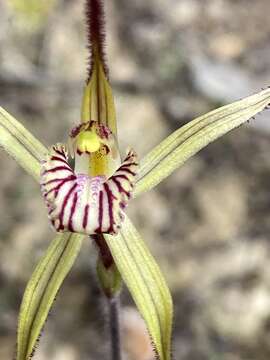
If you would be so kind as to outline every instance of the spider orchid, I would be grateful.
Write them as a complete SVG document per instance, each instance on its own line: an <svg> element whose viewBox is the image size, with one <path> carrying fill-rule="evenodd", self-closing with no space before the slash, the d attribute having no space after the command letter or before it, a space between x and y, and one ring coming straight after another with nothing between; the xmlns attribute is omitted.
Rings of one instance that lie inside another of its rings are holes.
<svg viewBox="0 0 270 360"><path fill-rule="evenodd" d="M213 141L247 121L270 105L270 89L268 88L248 97L210 112L188 123L176 131L158 145L138 163L136 153L129 148L122 162L118 147L116 119L112 91L110 86L107 67L104 58L104 20L102 2L98 0L86 0L86 12L88 24L88 40L91 56L88 78L84 91L81 115L81 123L71 130L67 145L57 144L48 149L43 145L15 119L0 107L0 144L40 185L50 221L57 234L37 266L27 285L21 306L18 327L17 351L16 360L29 360L33 353L40 334L56 295L79 253L85 235L91 235L98 245L100 252L98 268L99 278L107 296L114 296L119 289L119 276L123 279L146 323L158 358L162 360L171 360L172 301L169 290L158 266L135 227L124 212L129 200L138 196L152 189L195 154Z"/></svg>

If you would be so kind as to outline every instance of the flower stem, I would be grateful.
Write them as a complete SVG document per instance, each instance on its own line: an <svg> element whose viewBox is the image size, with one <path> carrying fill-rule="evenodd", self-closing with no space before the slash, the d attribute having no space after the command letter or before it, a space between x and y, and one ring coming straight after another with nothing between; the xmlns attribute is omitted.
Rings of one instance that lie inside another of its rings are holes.
<svg viewBox="0 0 270 360"><path fill-rule="evenodd" d="M120 322L119 318L120 306L120 301L119 296L116 295L108 299L109 316L109 320L111 343L111 360L120 360L122 359L121 352L120 329Z"/></svg>
<svg viewBox="0 0 270 360"><path fill-rule="evenodd" d="M121 351L121 343L120 339L121 337L119 313L120 315L120 297L119 295L121 287L121 277L118 270L115 266L113 257L107 244L103 236L104 235L92 235L91 238L95 243L99 251L99 258L97 264L97 273L101 288L106 296L108 303L108 315L110 336L111 348L111 360L122 360Z"/></svg>

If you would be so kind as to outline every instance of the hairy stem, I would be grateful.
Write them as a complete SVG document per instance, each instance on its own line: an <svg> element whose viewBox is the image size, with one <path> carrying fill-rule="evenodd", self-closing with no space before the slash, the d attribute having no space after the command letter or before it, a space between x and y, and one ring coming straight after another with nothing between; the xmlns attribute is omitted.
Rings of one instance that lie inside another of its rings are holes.
<svg viewBox="0 0 270 360"><path fill-rule="evenodd" d="M111 343L111 360L120 360L122 359L121 352L120 329L120 322L119 318L120 306L120 301L119 296L114 296L108 299L109 315L109 320Z"/></svg>

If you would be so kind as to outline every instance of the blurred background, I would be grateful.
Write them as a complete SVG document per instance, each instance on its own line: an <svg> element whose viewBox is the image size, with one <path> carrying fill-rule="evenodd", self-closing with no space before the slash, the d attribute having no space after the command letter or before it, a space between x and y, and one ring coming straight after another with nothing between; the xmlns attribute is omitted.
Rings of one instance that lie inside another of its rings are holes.
<svg viewBox="0 0 270 360"><path fill-rule="evenodd" d="M132 202L128 212L154 254L163 271L172 292L175 306L174 325L174 352L176 360L265 360L270 358L270 269L269 264L270 242L270 112L266 111L246 125L207 147L155 189ZM240 98L270 84L270 43L269 0L113 0L106 2L107 20L107 52L118 117L121 151L129 145L135 148L141 157L163 138L193 118L218 106ZM86 75L85 31L82 0L1 0L0 8L0 104L26 126L46 145L66 140L69 129L79 121L82 90ZM38 185L2 151L0 157L0 359L11 359L14 353L17 317L25 285L40 257L48 246L55 233L50 229ZM36 360L109 360L105 304L95 279L95 248L85 239L84 248L59 294L35 356ZM126 290L122 295L125 360L152 360L142 323Z"/></svg>

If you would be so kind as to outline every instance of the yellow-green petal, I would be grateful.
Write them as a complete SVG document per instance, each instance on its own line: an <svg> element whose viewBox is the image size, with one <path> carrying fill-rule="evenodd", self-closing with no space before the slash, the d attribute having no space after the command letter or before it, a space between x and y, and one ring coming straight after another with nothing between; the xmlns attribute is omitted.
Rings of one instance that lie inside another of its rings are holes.
<svg viewBox="0 0 270 360"><path fill-rule="evenodd" d="M153 188L169 175L176 169L181 166L191 157L207 145L223 135L236 128L263 110L270 104L270 90L269 88L256 94L217 109L195 119L177 130L158 145L147 155L140 161L139 176L134 193L135 197L144 192Z"/></svg>
<svg viewBox="0 0 270 360"><path fill-rule="evenodd" d="M29 360L33 352L42 329L46 321L49 312L59 289L77 257L84 237L85 236L77 234L65 233L57 236L51 243L47 251L40 261L30 279L27 285L21 305L18 325L17 342L17 351L16 360Z"/></svg>
<svg viewBox="0 0 270 360"><path fill-rule="evenodd" d="M115 236L105 235L106 241L110 249L118 269L147 325L148 330L160 360L169 360L171 357L171 341L172 321L173 307L170 293L162 274L157 264L145 244L140 235L127 217L119 234Z"/></svg>
<svg viewBox="0 0 270 360"><path fill-rule="evenodd" d="M47 151L46 147L41 144L28 130L6 111L0 107L0 146L11 156L32 176L37 180L39 180L40 172L40 162L46 153Z"/></svg>

